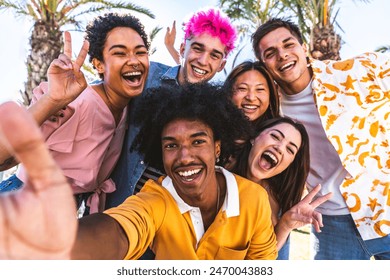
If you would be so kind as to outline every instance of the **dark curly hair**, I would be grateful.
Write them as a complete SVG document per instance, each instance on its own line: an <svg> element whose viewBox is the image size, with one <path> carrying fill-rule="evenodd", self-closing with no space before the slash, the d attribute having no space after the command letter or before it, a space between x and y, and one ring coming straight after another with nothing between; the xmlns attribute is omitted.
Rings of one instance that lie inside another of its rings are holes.
<svg viewBox="0 0 390 280"><path fill-rule="evenodd" d="M161 140L161 134L164 127L173 120L181 119L201 121L212 129L215 141L220 140L221 144L220 166L224 165L228 160L234 151L236 140L249 141L253 135L251 126L244 115L222 92L222 87L215 84L203 83L201 84L191 84L184 86L172 85L149 89L139 102L135 110L135 123L140 126L140 130L135 140L131 149L137 149L145 155L145 161L152 166L163 171Z"/></svg>
<svg viewBox="0 0 390 280"><path fill-rule="evenodd" d="M310 163L309 150L309 138L304 125L288 117L278 117L264 121L257 131L256 137L263 131L268 128L273 127L281 123L288 123L298 130L301 136L301 145L292 163L282 172L266 180L270 187L270 191L278 203L282 214L289 210L293 206L299 202L302 198L306 180L309 172ZM236 165L230 170L233 172L246 178L249 166L248 159L252 146L249 141L243 145L240 153L236 154Z"/></svg>
<svg viewBox="0 0 390 280"><path fill-rule="evenodd" d="M108 33L112 30L117 27L127 27L132 29L138 33L141 37L145 45L148 50L150 49L150 43L147 35L142 24L139 19L129 14L108 13L97 17L91 22L87 25L86 30L85 39L89 41L90 45L88 54L90 63L95 58L103 62L103 51L106 41Z"/></svg>
<svg viewBox="0 0 390 280"><path fill-rule="evenodd" d="M272 18L260 25L257 29L252 35L252 45L255 55L258 60L262 61L261 56L259 49L259 44L262 38L271 32L277 29L282 27L287 29L297 39L300 44L303 44L303 37L299 28L295 23L288 19L278 18Z"/></svg>
<svg viewBox="0 0 390 280"><path fill-rule="evenodd" d="M224 84L225 90L224 90L227 94L228 98L232 99L234 92L234 85L238 77L248 71L252 70L256 70L265 77L269 90L269 106L262 116L261 115L258 119L251 121L255 129L264 121L272 118L280 116L279 109L279 98L277 90L272 77L263 65L258 61L253 62L251 61L244 61L235 67L230 73L226 79Z"/></svg>

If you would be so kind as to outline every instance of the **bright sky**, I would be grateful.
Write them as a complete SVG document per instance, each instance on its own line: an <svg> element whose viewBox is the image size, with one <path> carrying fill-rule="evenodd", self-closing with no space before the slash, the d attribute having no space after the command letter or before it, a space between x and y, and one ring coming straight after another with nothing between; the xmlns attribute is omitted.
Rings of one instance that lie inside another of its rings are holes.
<svg viewBox="0 0 390 280"><path fill-rule="evenodd" d="M372 0L368 4L361 1L349 1L342 1L337 18L339 24L345 32L338 31L344 42L341 49L341 58L346 58L390 44L390 0ZM0 13L0 35L1 41L0 50L0 60L3 64L0 68L1 85L0 102L9 99L20 99L19 90L23 88L26 75L26 68L24 63L28 54L28 43L32 23L17 17L9 13ZM133 0L132 2L149 9L156 15L156 19L151 20L146 17L137 15L142 21L148 31L159 24L164 29L159 33L154 44L157 48L156 53L149 59L171 65L175 64L164 46L165 29L175 20L178 31L176 45L178 47L183 36L181 29L181 23L193 12L207 6L216 6L218 0ZM83 34L74 32L72 34L75 40L74 52L79 51Z"/></svg>

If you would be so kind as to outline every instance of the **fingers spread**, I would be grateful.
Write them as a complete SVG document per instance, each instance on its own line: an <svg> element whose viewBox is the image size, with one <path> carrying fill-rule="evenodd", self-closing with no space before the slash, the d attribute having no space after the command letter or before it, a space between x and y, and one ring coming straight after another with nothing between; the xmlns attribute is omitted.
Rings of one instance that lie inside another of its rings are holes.
<svg viewBox="0 0 390 280"><path fill-rule="evenodd" d="M70 60L72 57L72 43L71 36L69 32L65 31L64 34L64 54L68 56Z"/></svg>
<svg viewBox="0 0 390 280"><path fill-rule="evenodd" d="M54 67L55 66L60 68L66 70L72 69L73 67L71 59L67 56L63 54L60 54L58 58L59 59L54 59L51 63L50 67Z"/></svg>
<svg viewBox="0 0 390 280"><path fill-rule="evenodd" d="M84 62L87 56L89 48L89 42L85 40L77 57L74 63L74 70L78 72L80 71L80 69Z"/></svg>
<svg viewBox="0 0 390 280"><path fill-rule="evenodd" d="M317 198L309 204L311 205L311 206L315 208L322 204L323 203L328 200L332 197L333 193L329 193L325 195Z"/></svg>
<svg viewBox="0 0 390 280"><path fill-rule="evenodd" d="M321 187L321 185L318 185L310 191L302 200L306 202L310 203L316 194L320 191Z"/></svg>

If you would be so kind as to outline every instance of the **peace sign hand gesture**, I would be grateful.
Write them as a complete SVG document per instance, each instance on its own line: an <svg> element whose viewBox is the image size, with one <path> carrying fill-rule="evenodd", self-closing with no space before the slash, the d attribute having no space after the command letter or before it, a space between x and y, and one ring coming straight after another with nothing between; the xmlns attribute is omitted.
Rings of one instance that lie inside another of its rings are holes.
<svg viewBox="0 0 390 280"><path fill-rule="evenodd" d="M320 232L320 228L323 227L322 220L322 216L319 212L315 211L317 207L332 197L332 193L329 193L323 196L317 198L313 200L314 196L320 191L321 186L318 185L306 195L303 199L284 214L278 224L279 224L281 221L285 228L289 228L290 230L298 228L310 223L312 224L317 232Z"/></svg>
<svg viewBox="0 0 390 280"><path fill-rule="evenodd" d="M55 105L56 103L56 111L57 111L65 106L75 99L87 86L86 80L81 70L80 70L88 53L89 45L89 41L84 41L81 49L75 61L71 61L72 55L72 42L70 32L64 32L64 53L60 54L58 58L53 60L48 70L47 74L49 83L48 96Z"/></svg>

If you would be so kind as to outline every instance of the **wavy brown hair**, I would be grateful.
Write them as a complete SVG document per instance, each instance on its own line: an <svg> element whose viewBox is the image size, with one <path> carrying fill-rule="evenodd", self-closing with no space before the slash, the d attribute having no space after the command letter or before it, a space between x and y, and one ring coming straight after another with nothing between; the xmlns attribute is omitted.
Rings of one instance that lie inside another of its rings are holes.
<svg viewBox="0 0 390 280"><path fill-rule="evenodd" d="M291 125L299 131L302 139L300 148L299 148L293 161L284 171L272 177L265 180L270 187L270 191L278 203L282 214L284 213L301 200L304 190L306 181L309 171L310 166L309 147L309 138L304 125L288 117L279 117L264 121L257 131L257 136L266 129L282 123L287 123ZM252 146L249 140L241 148L240 152L236 156L236 164L231 171L246 178L249 166L248 159Z"/></svg>

